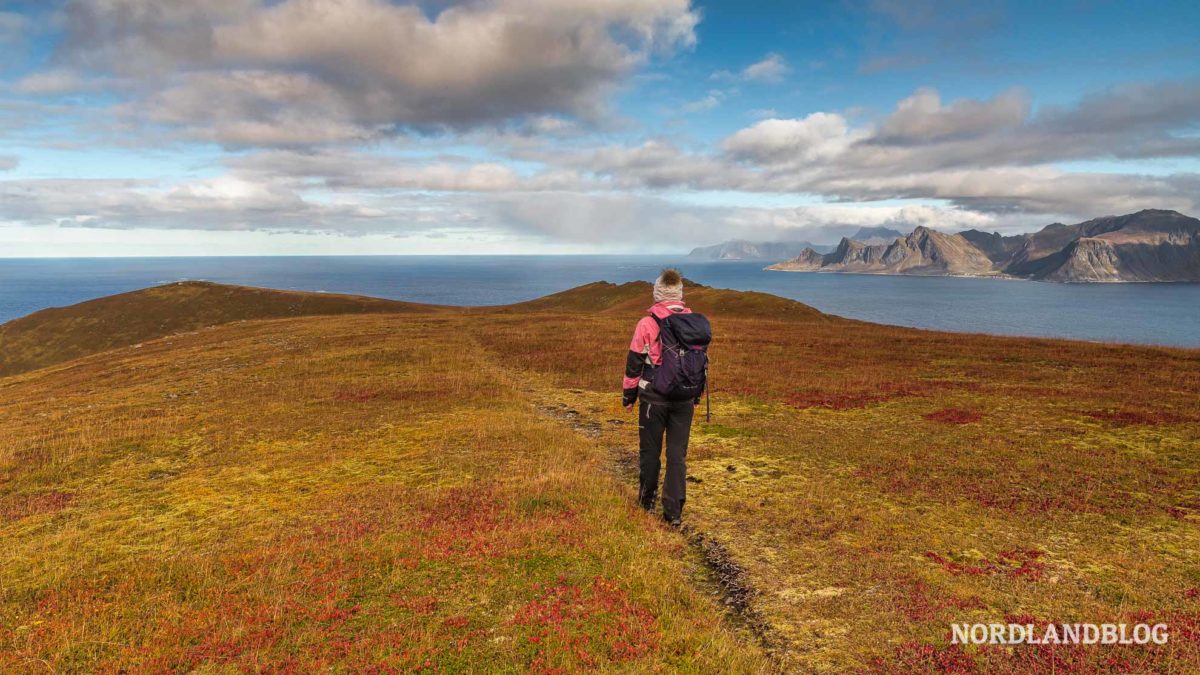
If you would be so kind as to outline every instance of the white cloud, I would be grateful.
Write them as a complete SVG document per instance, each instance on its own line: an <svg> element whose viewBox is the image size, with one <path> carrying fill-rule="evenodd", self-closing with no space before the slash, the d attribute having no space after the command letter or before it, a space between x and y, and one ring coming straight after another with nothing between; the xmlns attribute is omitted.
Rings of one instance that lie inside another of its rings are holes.
<svg viewBox="0 0 1200 675"><path fill-rule="evenodd" d="M851 133L846 119L839 114L818 112L801 119L767 119L739 131L725 140L722 145L723 149L734 157L765 164L787 161L809 162L814 160L829 159L844 152L856 136Z"/></svg>
<svg viewBox="0 0 1200 675"><path fill-rule="evenodd" d="M376 0L157 0L70 1L63 13L69 33L53 69L27 76L11 89L26 96L0 99L0 128L25 128L40 116L73 123L83 111L27 98L98 89L122 100L113 110L124 127L144 138L211 142L240 150L218 159L219 177L181 181L0 181L0 222L43 223L88 227L331 232L356 235L467 232L471 236L511 236L594 247L641 247L644 242L705 243L733 237L827 239L844 227L883 224L1005 229L1152 207L1196 211L1200 180L1195 174L1084 173L1060 168L1072 160L1200 157L1200 80L1142 83L1097 92L1070 106L1034 108L1021 90L1005 90L989 98L945 99L934 88L919 88L876 119L846 110L812 111L789 120L770 110L716 144L686 137L677 129L647 138L615 125L603 127L610 93L656 59L693 45L697 15L686 0L477 0L404 4ZM732 81L779 81L789 70L781 55L772 55L723 77ZM747 207L756 198L746 193L764 193L826 204L795 209ZM684 114L714 109L737 91L728 86L679 105ZM883 200L921 200L921 205L848 205ZM0 157L0 171L16 167L16 158ZM737 207L698 206L725 200Z"/></svg>
<svg viewBox="0 0 1200 675"><path fill-rule="evenodd" d="M884 120L874 135L877 140L902 144L995 133L1017 128L1025 122L1030 110L1028 96L1021 90L1009 90L987 101L962 99L943 106L937 90L923 88L898 103L895 111Z"/></svg>
<svg viewBox="0 0 1200 675"><path fill-rule="evenodd" d="M790 69L783 57L776 53L770 53L761 60L746 67L741 74L744 79L748 80L774 83L782 81Z"/></svg>
<svg viewBox="0 0 1200 675"><path fill-rule="evenodd" d="M259 230L358 233L386 227L399 231L411 226L408 220L390 211L371 208L360 203L324 202L305 198L284 185L268 182L253 182L228 176L165 187L152 181L55 179L0 181L0 203L4 204L0 222L40 225L127 229L143 227L207 230Z"/></svg>
<svg viewBox="0 0 1200 675"><path fill-rule="evenodd" d="M914 197L949 200L958 207L927 205L888 206L823 204L793 208L699 206L636 191L575 189L570 182L542 184L514 175L506 167L479 165L463 168L436 165L408 168L380 176L351 174L315 184L309 179L320 172L319 162L290 177L273 177L265 168L288 160L282 156L234 167L231 174L169 186L145 181L20 180L0 181L1 223L71 227L130 229L144 228L225 231L314 232L357 236L450 234L457 240L513 236L544 245L569 245L578 250L685 250L691 246L734 238L831 242L859 226L888 225L903 229L923 225L949 231L971 228L1009 231L1047 224L1046 214L1073 214L1085 202L1094 214L1127 212L1150 205L1187 210L1200 180L1132 179L1126 176L1082 176L1029 167L994 173L985 171L836 180L827 178L821 187L826 191L862 194L863 199ZM1026 211L1012 211L1013 200L1026 206ZM1166 196L1165 189L1174 190L1175 199Z"/></svg>
<svg viewBox="0 0 1200 675"><path fill-rule="evenodd" d="M710 80L723 81L742 81L776 83L780 82L792 70L783 57L777 53L768 53L764 58L757 62L751 64L736 73L724 69L713 72L710 76Z"/></svg>
<svg viewBox="0 0 1200 675"><path fill-rule="evenodd" d="M698 16L685 0L607 0L599 3L570 0L482 0L449 4L431 16L417 5L400 5L381 0L287 0L273 3L235 0L198 4L183 1L111 0L101 3L79 1L68 5L64 61L94 73L118 75L140 85L147 99L135 99L122 109L135 120L144 106L148 121L180 128L189 136L231 145L289 145L363 139L405 128L434 129L500 125L526 118L566 115L593 122L606 117L608 93L652 57L693 46Z"/></svg>
<svg viewBox="0 0 1200 675"><path fill-rule="evenodd" d="M942 103L936 92L921 89L877 124L852 125L846 116L832 112L813 113L801 119L765 119L730 135L720 145L722 153L684 150L668 140L656 139L636 145L611 145L589 150L565 150L532 147L520 149L518 157L552 166L567 167L590 179L592 188L755 192L814 195L840 201L937 200L977 213L1043 215L1047 218L1087 218L1148 208L1170 208L1193 214L1198 208L1197 174L1139 175L1135 173L1086 173L1056 168L1054 162L1084 158L1104 159L1130 153L1154 156L1200 156L1200 139L1184 132L1200 121L1200 108L1187 105L1200 95L1200 86L1185 82L1123 88L1085 98L1073 108L1045 110L1032 116L1020 92L1005 92L991 99Z"/></svg>
<svg viewBox="0 0 1200 675"><path fill-rule="evenodd" d="M298 190L318 186L332 190L353 191L411 190L449 192L478 192L566 190L583 188L583 182L575 170L551 169L523 176L507 165L497 162L482 162L411 160L400 157L329 151L316 153L275 150L242 155L227 162L234 175L257 181L284 181Z"/></svg>
<svg viewBox="0 0 1200 675"><path fill-rule="evenodd" d="M86 78L76 71L62 68L56 68L49 70L33 73L17 81L12 88L16 93L38 96L50 96L98 89L102 84L102 80Z"/></svg>
<svg viewBox="0 0 1200 675"><path fill-rule="evenodd" d="M952 231L975 227L993 229L1004 224L1003 218L954 209L925 206L892 207L881 206L820 205L786 208L712 207L681 204L657 197L629 194L597 194L556 192L541 194L534 199L519 195L498 195L479 204L492 222L501 223L508 230L553 241L567 241L596 246L614 242L634 241L643 249L683 252L693 246L738 238L769 241L803 240L831 243L862 226L884 225L909 228L921 225Z"/></svg>

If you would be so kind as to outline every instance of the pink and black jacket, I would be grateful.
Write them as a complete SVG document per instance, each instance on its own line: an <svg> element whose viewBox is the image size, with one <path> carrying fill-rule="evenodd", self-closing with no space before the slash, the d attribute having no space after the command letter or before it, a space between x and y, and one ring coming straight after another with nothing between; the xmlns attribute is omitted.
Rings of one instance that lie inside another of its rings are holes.
<svg viewBox="0 0 1200 675"><path fill-rule="evenodd" d="M661 320L674 314L690 314L691 310L682 301L668 300L653 304L648 310L648 315L638 321L633 335L627 359L623 383L623 403L630 406L640 397L648 401L658 401L663 399L650 385L653 380L655 369L662 364L659 324L655 317Z"/></svg>

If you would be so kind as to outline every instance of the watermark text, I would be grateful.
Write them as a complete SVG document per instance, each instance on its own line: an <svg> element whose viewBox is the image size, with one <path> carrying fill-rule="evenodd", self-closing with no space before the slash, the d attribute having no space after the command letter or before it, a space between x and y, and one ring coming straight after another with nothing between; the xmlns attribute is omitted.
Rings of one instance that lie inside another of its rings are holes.
<svg viewBox="0 0 1200 675"><path fill-rule="evenodd" d="M1086 623L1060 624L1051 623L1044 626L1029 624L1001 623L959 623L951 625L952 644L999 645L1041 644L1126 645L1166 644L1169 639L1169 628L1167 624L1158 623L1116 624L1111 623L1095 624Z"/></svg>

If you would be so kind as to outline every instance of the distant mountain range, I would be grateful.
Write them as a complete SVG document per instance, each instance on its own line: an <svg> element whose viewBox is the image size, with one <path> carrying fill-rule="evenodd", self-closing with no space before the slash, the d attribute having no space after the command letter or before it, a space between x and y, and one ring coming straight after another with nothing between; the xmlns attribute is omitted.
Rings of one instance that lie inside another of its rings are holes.
<svg viewBox="0 0 1200 675"><path fill-rule="evenodd" d="M886 244L891 242L898 238L905 236L903 232L883 226L875 227L861 227L850 239L866 244L872 245L877 244Z"/></svg>
<svg viewBox="0 0 1200 675"><path fill-rule="evenodd" d="M1100 218L1073 225L1054 223L1035 233L1007 236L970 230L951 235L921 227L888 243L869 243L844 237L832 252L824 253L810 247L788 261L769 266L770 270L945 276L998 276L1062 282L1105 282L1200 281L1200 220L1167 210L1145 210L1133 214Z"/></svg>
<svg viewBox="0 0 1200 675"><path fill-rule="evenodd" d="M809 249L820 252L828 252L834 247L813 244L807 241L791 242L755 242L744 240L732 240L719 244L695 248L689 253L688 258L708 260L778 260L792 258Z"/></svg>

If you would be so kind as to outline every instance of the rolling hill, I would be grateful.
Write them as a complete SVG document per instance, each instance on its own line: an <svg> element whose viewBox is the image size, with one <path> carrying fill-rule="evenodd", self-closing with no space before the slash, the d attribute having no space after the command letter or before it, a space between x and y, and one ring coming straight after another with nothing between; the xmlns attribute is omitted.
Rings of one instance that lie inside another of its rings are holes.
<svg viewBox="0 0 1200 675"><path fill-rule="evenodd" d="M690 285L686 296L713 320L713 420L693 426L684 531L673 531L635 505L636 431L617 390L629 333L649 302L649 285L596 283L516 306L445 309L346 297L299 312L295 294L222 287L168 286L51 314L90 327L42 358L55 365L0 378L0 671L110 672L525 671L706 672L1195 672L1200 659L1200 351L916 331L844 320L784 299ZM950 644L948 625L955 622L1165 622L1172 628L1168 645L980 648ZM93 351L134 337L122 318L130 306L153 307L157 322L135 332L140 343ZM5 334L21 345L54 333L45 322L13 322ZM196 297L231 297L230 309L195 323Z"/></svg>
<svg viewBox="0 0 1200 675"><path fill-rule="evenodd" d="M412 303L345 295L274 290L189 281L175 283L97 299L68 307L46 309L0 326L0 375L19 373L89 354L130 345L165 336L251 319L386 312L432 311L431 307Z"/></svg>
<svg viewBox="0 0 1200 675"><path fill-rule="evenodd" d="M646 299L652 294L652 285L642 281L617 284L602 281L589 284L527 302L492 308L475 308L496 313L516 313L539 311L635 315L645 310L647 304ZM798 319L828 321L846 321L822 313L818 310L802 303L766 293L712 288L684 279L688 306L703 313L739 316L768 316L781 319Z"/></svg>

